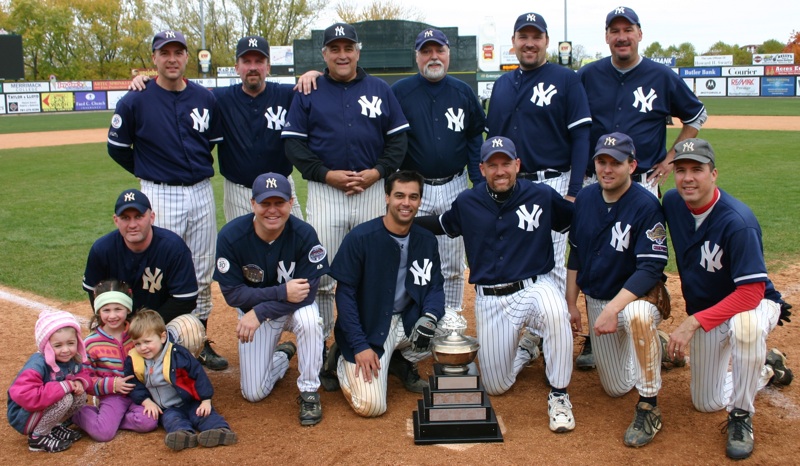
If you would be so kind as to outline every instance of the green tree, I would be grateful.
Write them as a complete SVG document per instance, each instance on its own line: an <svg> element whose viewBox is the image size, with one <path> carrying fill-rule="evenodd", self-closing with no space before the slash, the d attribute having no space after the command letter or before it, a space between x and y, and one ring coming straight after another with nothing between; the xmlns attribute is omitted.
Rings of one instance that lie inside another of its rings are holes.
<svg viewBox="0 0 800 466"><path fill-rule="evenodd" d="M7 21L11 29L22 36L23 46L23 56L26 79L35 80L45 80L52 74L60 78L70 76L81 66L71 60L69 52L69 37L73 21L72 13L62 0L11 0L8 4L8 12Z"/></svg>
<svg viewBox="0 0 800 466"><path fill-rule="evenodd" d="M663 48L659 42L653 42L646 47L642 53L642 55L649 58L656 57L666 57L671 56Z"/></svg>
<svg viewBox="0 0 800 466"><path fill-rule="evenodd" d="M719 41L713 45L702 55L733 55L733 65L748 65L752 64L752 53L739 47L739 44L731 45L727 44L721 41Z"/></svg>
<svg viewBox="0 0 800 466"><path fill-rule="evenodd" d="M685 42L678 46L670 45L665 52L666 56L674 56L676 59L676 67L694 67L694 58L697 54L694 47L691 43Z"/></svg>
<svg viewBox="0 0 800 466"><path fill-rule="evenodd" d="M342 22L349 23L353 23L372 20L385 20L389 19L402 20L421 22L425 22L425 15L417 9L401 3L396 3L391 0L374 0L369 4L359 9L351 1L343 0L335 5L335 11Z"/></svg>
<svg viewBox="0 0 800 466"><path fill-rule="evenodd" d="M771 39L766 41L757 47L757 53L761 54L768 53L781 53L785 46L785 44L775 39Z"/></svg>

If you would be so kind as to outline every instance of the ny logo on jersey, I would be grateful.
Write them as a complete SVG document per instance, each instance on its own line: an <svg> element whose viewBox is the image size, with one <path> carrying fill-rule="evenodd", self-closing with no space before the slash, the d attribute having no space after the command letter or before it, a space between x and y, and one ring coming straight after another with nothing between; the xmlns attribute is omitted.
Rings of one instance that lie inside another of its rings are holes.
<svg viewBox="0 0 800 466"><path fill-rule="evenodd" d="M540 82L538 85L533 88L533 92L532 96L530 100L537 106L542 107L546 105L550 105L552 97L558 92L554 85L551 83L545 91L544 87L544 83Z"/></svg>
<svg viewBox="0 0 800 466"><path fill-rule="evenodd" d="M285 124L285 118L287 111L282 106L278 106L276 111L269 107L264 115L267 120L267 127L272 130L281 130Z"/></svg>
<svg viewBox="0 0 800 466"><path fill-rule="evenodd" d="M143 284L142 289L150 292L151 293L155 293L161 290L161 283L163 276L162 272L159 268L155 268L155 271L152 271L150 267L146 267L144 271L142 278Z"/></svg>
<svg viewBox="0 0 800 466"><path fill-rule="evenodd" d="M414 277L414 284L416 285L425 286L430 281L431 277L431 270L433 263L427 258L423 260L423 266L421 268L417 260L412 263L412 267L409 269Z"/></svg>
<svg viewBox="0 0 800 466"><path fill-rule="evenodd" d="M361 106L361 114L370 118L376 118L382 114L381 109L382 100L378 96L373 96L371 101L364 95L362 95L358 102Z"/></svg>
<svg viewBox="0 0 800 466"><path fill-rule="evenodd" d="M632 106L637 107L639 103L642 107L638 109L642 113L646 113L653 110L653 101L658 97L654 89L651 88L649 93L645 97L642 87L638 87L633 93L635 99Z"/></svg>
<svg viewBox="0 0 800 466"><path fill-rule="evenodd" d="M622 252L629 247L630 239L630 234L631 226L626 224L623 230L621 222L616 222L612 231L612 237L610 243L610 245L616 249L617 251Z"/></svg>
<svg viewBox="0 0 800 466"><path fill-rule="evenodd" d="M525 205L519 206L516 212L519 218L518 228L528 231L533 231L539 227L539 220L542 213L541 207L536 204L533 204L532 211L528 211Z"/></svg>
<svg viewBox="0 0 800 466"><path fill-rule="evenodd" d="M713 273L722 268L722 260L723 252L719 245L715 244L711 247L711 241L706 241L701 249L700 267L705 267L707 271Z"/></svg>
<svg viewBox="0 0 800 466"><path fill-rule="evenodd" d="M463 109L459 108L456 114L451 106L445 114L448 124L448 129L452 130L455 132L461 132L464 128L464 113Z"/></svg>
<svg viewBox="0 0 800 466"><path fill-rule="evenodd" d="M256 38L250 38L248 41L248 47L256 47L258 46L258 42Z"/></svg>
<svg viewBox="0 0 800 466"><path fill-rule="evenodd" d="M201 133L209 129L209 114L208 109L204 108L202 114L199 112L198 108L194 108L191 113L191 117L193 121L193 129Z"/></svg>
<svg viewBox="0 0 800 466"><path fill-rule="evenodd" d="M343 26L337 26L335 29L335 36L343 36L345 35Z"/></svg>
<svg viewBox="0 0 800 466"><path fill-rule="evenodd" d="M292 279L295 268L295 262L290 262L288 272L285 266L284 261L279 261L277 270L278 276L278 283L285 283Z"/></svg>

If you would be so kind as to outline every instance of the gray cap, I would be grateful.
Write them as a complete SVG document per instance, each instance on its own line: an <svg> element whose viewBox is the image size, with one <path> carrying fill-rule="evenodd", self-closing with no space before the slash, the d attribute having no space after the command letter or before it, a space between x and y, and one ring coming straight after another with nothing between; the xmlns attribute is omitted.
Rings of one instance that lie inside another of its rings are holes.
<svg viewBox="0 0 800 466"><path fill-rule="evenodd" d="M702 163L715 163L715 155L712 147L707 141L697 138L690 138L679 142L675 145L676 155L672 163L682 160L693 160Z"/></svg>

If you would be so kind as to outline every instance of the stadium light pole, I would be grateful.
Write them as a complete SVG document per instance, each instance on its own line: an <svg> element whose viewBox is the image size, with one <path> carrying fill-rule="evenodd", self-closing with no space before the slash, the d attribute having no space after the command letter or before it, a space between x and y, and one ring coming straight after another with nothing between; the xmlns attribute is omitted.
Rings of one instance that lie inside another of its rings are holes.
<svg viewBox="0 0 800 466"><path fill-rule="evenodd" d="M568 41L567 28L567 0L564 0L564 31L565 35L564 37L564 41Z"/></svg>

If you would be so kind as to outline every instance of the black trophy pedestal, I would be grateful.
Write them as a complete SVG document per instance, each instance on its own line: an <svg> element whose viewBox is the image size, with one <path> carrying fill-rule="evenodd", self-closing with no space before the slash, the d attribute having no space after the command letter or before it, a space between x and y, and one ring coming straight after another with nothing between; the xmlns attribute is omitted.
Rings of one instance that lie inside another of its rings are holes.
<svg viewBox="0 0 800 466"><path fill-rule="evenodd" d="M487 394L481 383L474 363L469 365L467 373L456 375L444 373L441 364L434 364L434 375L429 378L430 388L424 389L423 398L418 401L418 410L413 412L414 435L415 443L419 445L453 443L469 443L502 442L503 438L497 419Z"/></svg>

